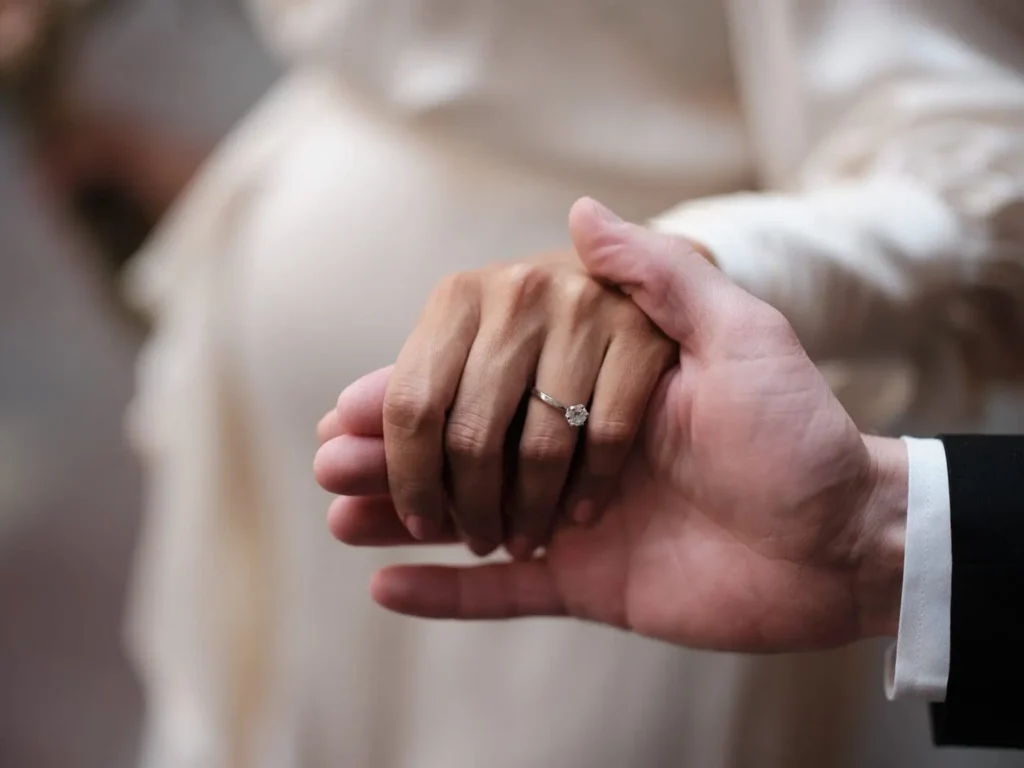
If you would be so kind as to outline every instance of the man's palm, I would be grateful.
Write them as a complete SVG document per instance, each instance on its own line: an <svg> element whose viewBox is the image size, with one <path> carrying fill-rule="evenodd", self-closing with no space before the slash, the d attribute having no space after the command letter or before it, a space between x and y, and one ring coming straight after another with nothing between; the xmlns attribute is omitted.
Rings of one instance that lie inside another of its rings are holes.
<svg viewBox="0 0 1024 768"><path fill-rule="evenodd" d="M650 406L645 431L635 449L617 496L600 525L592 529L568 528L557 534L546 558L558 588L571 613L690 646L743 650L792 649L794 642L829 646L852 638L856 630L852 565L848 558L853 509L846 508L850 486L859 483L867 472L868 456L858 432L783 322L770 319L773 325L761 328L748 357L695 358L683 353L681 366L669 372ZM835 605L849 606L849 612L836 613Z"/></svg>

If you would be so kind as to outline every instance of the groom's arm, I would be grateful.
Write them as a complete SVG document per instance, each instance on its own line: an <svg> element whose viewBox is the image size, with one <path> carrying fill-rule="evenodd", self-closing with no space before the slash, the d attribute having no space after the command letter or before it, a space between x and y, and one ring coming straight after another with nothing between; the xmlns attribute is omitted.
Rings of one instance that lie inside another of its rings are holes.
<svg viewBox="0 0 1024 768"><path fill-rule="evenodd" d="M950 600L949 665L945 700L932 706L933 727L936 744L1024 748L1024 614L1024 437L984 437L950 436L942 438L948 471L952 565Z"/></svg>
<svg viewBox="0 0 1024 768"><path fill-rule="evenodd" d="M980 746L1024 748L1024 704L1019 695L1024 686L1024 437L949 436L934 440L907 440L909 473L904 566L898 637L886 682L890 697L918 697L932 701L933 736L938 745Z"/></svg>

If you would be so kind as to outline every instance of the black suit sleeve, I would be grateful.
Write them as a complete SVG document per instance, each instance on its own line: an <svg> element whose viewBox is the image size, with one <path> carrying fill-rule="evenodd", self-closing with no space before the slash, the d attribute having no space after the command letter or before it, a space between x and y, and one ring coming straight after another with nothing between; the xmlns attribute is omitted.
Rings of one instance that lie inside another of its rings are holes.
<svg viewBox="0 0 1024 768"><path fill-rule="evenodd" d="M938 745L1024 748L1024 437L970 436L943 436L947 462L951 510L952 564L950 669L945 703L932 705L933 736Z"/></svg>

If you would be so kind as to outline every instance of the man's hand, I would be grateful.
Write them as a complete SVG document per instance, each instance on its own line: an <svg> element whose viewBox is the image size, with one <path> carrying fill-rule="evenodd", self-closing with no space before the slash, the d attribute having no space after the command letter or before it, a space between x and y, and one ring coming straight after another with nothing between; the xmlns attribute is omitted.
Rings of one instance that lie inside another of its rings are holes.
<svg viewBox="0 0 1024 768"><path fill-rule="evenodd" d="M664 376L648 408L644 430L632 450L610 506L597 527L561 529L541 559L462 568L416 565L387 568L374 578L373 596L387 608L415 615L472 619L566 614L610 624L688 646L747 651L799 650L840 645L868 635L894 634L898 618L906 496L906 455L900 441L864 439L833 395L780 313L741 290L685 243L623 222L591 200L577 202L570 216L571 232L582 262L594 276L622 288L680 349L678 364ZM389 372L383 370L356 383L342 394L336 414L322 425L329 439L317 458L317 476L324 486L343 495L330 508L330 526L337 538L355 545L412 544L388 497L381 428L383 400Z"/></svg>

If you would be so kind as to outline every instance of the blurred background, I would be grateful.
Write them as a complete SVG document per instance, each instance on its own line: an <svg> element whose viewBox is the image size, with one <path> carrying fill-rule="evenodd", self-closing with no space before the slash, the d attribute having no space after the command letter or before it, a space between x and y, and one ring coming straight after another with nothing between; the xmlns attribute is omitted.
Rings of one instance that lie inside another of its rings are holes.
<svg viewBox="0 0 1024 768"><path fill-rule="evenodd" d="M124 603L140 514L139 474L134 457L125 444L123 422L132 387L134 358L143 329L119 298L116 270L145 234L165 200L156 195L148 212L109 194L119 147L138 143L137 151L168 158L169 174L185 175L277 77L274 63L254 37L244 11L232 0L103 0L54 8L32 0L0 0L0 42L5 92L0 114L0 765L26 768L119 767L133 765L143 701L123 653ZM41 54L53 61L47 72L19 79L21 63ZM109 166L103 168L101 147L111 153Z"/></svg>
<svg viewBox="0 0 1024 768"><path fill-rule="evenodd" d="M210 151L278 77L276 65L254 35L240 0L99 0L55 5L41 0L0 0L0 58L4 91L0 117L0 766L15 768L120 768L134 764L143 702L122 648L124 606L140 515L140 472L124 441L124 413L132 391L134 359L146 328L119 296L118 272ZM991 754L977 760L961 752L934 753L925 742L924 709L912 702L889 707L850 760L855 765L1024 765L1016 756ZM1024 412L1009 398L993 405L992 424L1003 431L1024 430ZM911 755L893 751L892 745L908 727L921 733Z"/></svg>

